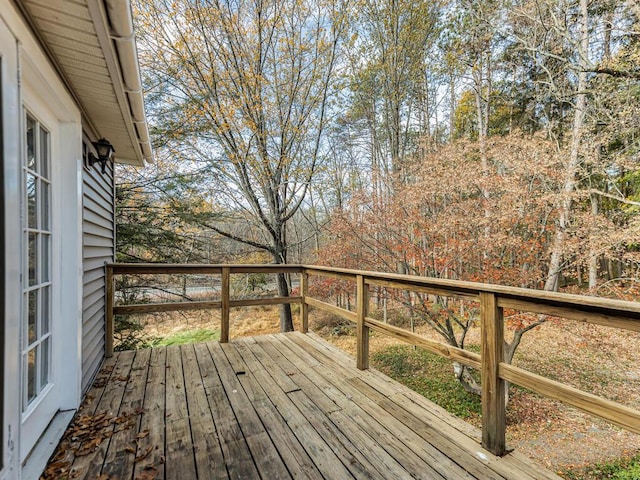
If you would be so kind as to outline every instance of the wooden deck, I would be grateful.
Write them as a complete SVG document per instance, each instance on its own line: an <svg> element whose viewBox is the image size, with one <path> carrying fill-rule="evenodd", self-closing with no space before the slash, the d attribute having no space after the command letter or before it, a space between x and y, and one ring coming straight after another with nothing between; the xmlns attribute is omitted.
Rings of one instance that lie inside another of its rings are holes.
<svg viewBox="0 0 640 480"><path fill-rule="evenodd" d="M312 334L290 333L232 340L228 345L215 342L117 353L107 361L47 470L70 473L69 478L96 479L174 479L263 478L338 479L361 478L388 479L418 478L433 479L559 479L515 451L499 459L480 447L480 431L375 370L357 371L354 359Z"/></svg>

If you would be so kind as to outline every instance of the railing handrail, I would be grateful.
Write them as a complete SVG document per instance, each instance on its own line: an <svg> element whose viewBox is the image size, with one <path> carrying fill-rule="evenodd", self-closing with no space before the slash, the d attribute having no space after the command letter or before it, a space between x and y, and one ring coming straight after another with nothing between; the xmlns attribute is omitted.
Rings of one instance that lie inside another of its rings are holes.
<svg viewBox="0 0 640 480"><path fill-rule="evenodd" d="M159 270L166 269L172 273L221 273L223 267L231 267L235 273L277 273L281 272L299 273L303 271L312 271L342 274L354 279L360 274L366 278L397 281L407 285L437 287L447 290L447 296L479 297L481 292L497 294L507 302L512 301L530 301L552 307L569 307L585 313L603 312L613 316L622 316L629 319L640 320L640 302L612 299L586 295L582 295L492 284L392 273L303 264L176 264L158 263L113 263L106 265L113 269L113 274L156 274Z"/></svg>
<svg viewBox="0 0 640 480"><path fill-rule="evenodd" d="M505 435L506 415L504 401L507 381L581 409L640 435L640 411L596 396L503 362L504 323L503 309L508 308L640 332L640 302L635 302L498 285L389 273L310 265L284 264L160 264L152 263L119 264L107 264L107 354L113 349L113 312L131 313L174 310L201 308L220 308L222 313L220 342L227 342L229 333L229 308L238 306L286 303L299 303L301 307L302 332L307 333L309 306L323 309L356 323L356 362L359 369L368 369L369 353L369 333L371 329L413 345L418 345L440 355L481 370L482 379L482 445L494 454L501 455L506 451ZM421 335L382 323L368 316L368 299L370 285L414 291L435 295L459 297L479 302L481 323L481 355L435 341ZM222 276L221 300L210 302L186 302L167 304L150 304L118 307L114 306L113 276L124 274L179 274L218 274ZM244 300L230 300L229 275L240 273L300 273L300 296ZM350 311L310 297L308 290L308 275L313 275L350 280L356 283L356 311Z"/></svg>
<svg viewBox="0 0 640 480"><path fill-rule="evenodd" d="M311 265L299 265L306 270L342 274L354 278L358 275L362 275L366 278L393 280L409 285L435 287L441 288L451 292L447 296L456 296L456 292L465 297L473 296L479 298L480 293L493 293L505 299L516 301L533 301L548 306L567 306L586 313L592 313L598 311L606 312L615 316L623 316L630 319L640 320L640 302L621 300L585 295L574 294L492 284L402 274L349 269Z"/></svg>

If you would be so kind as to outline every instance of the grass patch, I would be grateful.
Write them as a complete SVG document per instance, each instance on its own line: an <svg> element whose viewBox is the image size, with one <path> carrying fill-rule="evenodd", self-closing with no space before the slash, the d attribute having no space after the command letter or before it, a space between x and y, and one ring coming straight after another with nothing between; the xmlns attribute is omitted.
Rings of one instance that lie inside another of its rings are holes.
<svg viewBox="0 0 640 480"><path fill-rule="evenodd" d="M184 331L165 337L159 339L153 342L153 347L160 347L172 345L178 345L202 342L213 340L219 340L219 330L203 329L198 329L196 330Z"/></svg>
<svg viewBox="0 0 640 480"><path fill-rule="evenodd" d="M389 347L372 355L373 366L387 375L444 408L451 413L461 418L479 417L481 413L481 401L480 397L467 392L454 378L451 362L437 355L420 348L414 349L410 346L399 345Z"/></svg>
<svg viewBox="0 0 640 480"><path fill-rule="evenodd" d="M630 458L613 460L612 462L601 463L573 469L569 469L558 472L563 478L570 480L636 480L640 479L640 454Z"/></svg>

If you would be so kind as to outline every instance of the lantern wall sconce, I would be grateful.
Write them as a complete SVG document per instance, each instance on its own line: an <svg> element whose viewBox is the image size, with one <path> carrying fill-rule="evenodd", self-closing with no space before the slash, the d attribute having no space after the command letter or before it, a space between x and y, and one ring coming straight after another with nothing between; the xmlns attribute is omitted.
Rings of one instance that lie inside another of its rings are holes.
<svg viewBox="0 0 640 480"><path fill-rule="evenodd" d="M97 157L92 153L94 152L89 152L87 160L90 167L97 163L101 163L101 171L103 174L106 173L106 162L112 161L115 150L109 141L104 138L102 138L97 141L92 143L97 153Z"/></svg>

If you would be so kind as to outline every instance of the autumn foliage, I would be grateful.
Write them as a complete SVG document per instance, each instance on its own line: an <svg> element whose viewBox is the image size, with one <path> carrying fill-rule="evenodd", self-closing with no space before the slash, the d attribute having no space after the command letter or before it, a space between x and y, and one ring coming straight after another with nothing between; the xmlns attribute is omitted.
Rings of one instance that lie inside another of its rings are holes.
<svg viewBox="0 0 640 480"><path fill-rule="evenodd" d="M551 144L540 139L533 140L517 135L492 138L488 147L491 172L484 176L480 167L477 143L463 140L438 148L412 164L410 180L396 187L394 194L384 198L374 197L370 192L360 191L343 210L335 212L331 225L330 247L323 249L320 256L323 263L342 266L401 272L432 277L506 284L537 288L541 287L546 271L546 250L554 228L554 208L559 182L559 158ZM481 194L488 191L488 198Z"/></svg>

